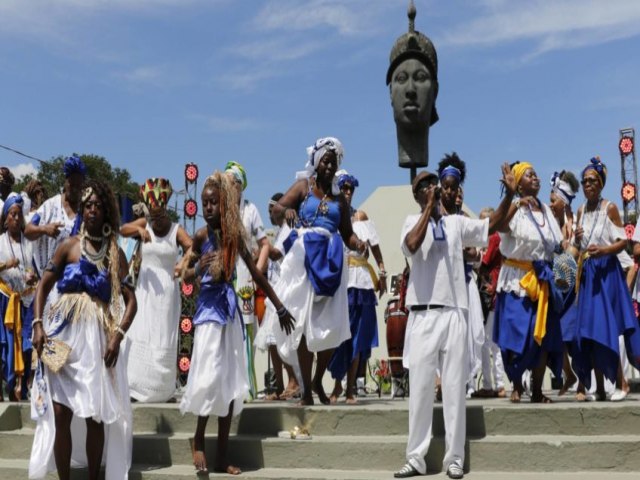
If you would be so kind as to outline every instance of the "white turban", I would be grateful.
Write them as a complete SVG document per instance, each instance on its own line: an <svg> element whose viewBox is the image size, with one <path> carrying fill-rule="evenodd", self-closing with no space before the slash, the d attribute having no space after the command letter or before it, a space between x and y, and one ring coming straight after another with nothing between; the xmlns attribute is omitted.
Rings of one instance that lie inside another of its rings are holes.
<svg viewBox="0 0 640 480"><path fill-rule="evenodd" d="M297 172L296 177L298 179L306 178L307 179L314 175L317 170L320 161L327 151L331 151L335 152L337 161L337 167L340 167L344 154L343 146L337 138L333 137L319 138L312 146L307 147L308 160L303 171ZM341 192L337 184L337 176L335 176L332 185L332 194L337 195Z"/></svg>

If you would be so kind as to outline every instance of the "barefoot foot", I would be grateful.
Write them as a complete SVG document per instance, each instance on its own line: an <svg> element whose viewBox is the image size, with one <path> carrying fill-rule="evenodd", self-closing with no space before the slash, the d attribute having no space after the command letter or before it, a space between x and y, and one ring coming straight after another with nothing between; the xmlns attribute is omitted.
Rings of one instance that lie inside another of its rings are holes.
<svg viewBox="0 0 640 480"><path fill-rule="evenodd" d="M341 384L337 384L334 388L329 398L330 402L330 404L337 404L339 397L342 395L343 391Z"/></svg>
<svg viewBox="0 0 640 480"><path fill-rule="evenodd" d="M193 461L197 474L203 474L208 473L207 463L204 450L204 439L198 439L194 438L191 443Z"/></svg>
<svg viewBox="0 0 640 480"><path fill-rule="evenodd" d="M312 389L317 395L320 402L325 405L329 405L330 404L330 400L327 396L324 390L322 383L322 381L314 380L312 385Z"/></svg>
<svg viewBox="0 0 640 480"><path fill-rule="evenodd" d="M231 465L216 465L215 470L213 470L217 473L225 473L231 475L238 475L242 473L241 469L235 466Z"/></svg>

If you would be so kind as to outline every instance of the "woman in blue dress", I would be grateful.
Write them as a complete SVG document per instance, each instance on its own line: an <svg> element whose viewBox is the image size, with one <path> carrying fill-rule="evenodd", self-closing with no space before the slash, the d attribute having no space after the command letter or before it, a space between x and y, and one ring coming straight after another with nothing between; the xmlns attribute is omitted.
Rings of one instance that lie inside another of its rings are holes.
<svg viewBox="0 0 640 480"><path fill-rule="evenodd" d="M619 337L624 335L628 359L637 369L640 363L640 331L623 271L617 256L627 245L627 239L617 207L600 195L607 179L607 169L598 157L594 157L583 171L581 181L586 202L578 211L574 246L580 250L577 279L577 306L573 354L572 367L588 391L591 384L591 371L596 370L596 400L606 400L603 376L616 383L620 358Z"/></svg>
<svg viewBox="0 0 640 480"><path fill-rule="evenodd" d="M32 410L37 411L37 424L29 468L29 478L42 478L53 469L53 457L60 480L69 480L72 457L72 436L77 443L86 432L86 449L74 449L73 463L87 464L89 480L99 478L101 461L106 461L106 480L127 478L132 452L132 419L126 375L126 341L121 345L136 312L136 302L133 289L125 279L128 268L124 253L118 248L116 236L119 224L119 216L114 196L108 184L90 180L82 193L78 211L83 220L79 235L65 240L56 250L45 270L35 296L33 328L33 344L41 359L49 350L43 350L49 339L61 340L71 348L68 358L56 373L45 366L43 376L34 378L40 394L32 396ZM51 307L47 319L42 318L46 298L55 283L61 295Z"/></svg>
<svg viewBox="0 0 640 480"><path fill-rule="evenodd" d="M380 298L386 291L386 274L377 231L373 222L364 211L353 209L352 202L355 188L359 186L358 179L344 170L339 170L336 175L340 189L349 205L353 231L368 245L364 255L348 249L344 250L348 260L348 283L349 319L352 338L344 342L334 350L328 369L335 380L334 388L330 398L331 404L336 403L342 392L342 381L346 375L346 404L357 404L356 376L359 371L366 371L366 366L373 347L378 347L378 333L376 311L377 301L375 292L379 292ZM378 276L368 260L370 250L378 267Z"/></svg>
<svg viewBox="0 0 640 480"><path fill-rule="evenodd" d="M281 266L281 276L274 289L282 301L297 320L294 332L288 338L281 332L275 332L279 353L285 362L291 364L297 354L303 381L304 393L299 405L314 405L312 390L316 392L321 402L327 405L330 401L322 387L322 379L335 348L351 337L349 321L348 284L348 268L345 263L344 245L363 254L368 246L353 232L349 205L340 190L335 176L344 155L342 144L335 137L319 138L307 151L309 157L304 171L298 174L298 179L279 201L274 210L276 214L283 215L293 230L284 248L288 250ZM312 380L312 369L315 351L318 356L315 373ZM273 305L268 305L267 314L274 314Z"/></svg>

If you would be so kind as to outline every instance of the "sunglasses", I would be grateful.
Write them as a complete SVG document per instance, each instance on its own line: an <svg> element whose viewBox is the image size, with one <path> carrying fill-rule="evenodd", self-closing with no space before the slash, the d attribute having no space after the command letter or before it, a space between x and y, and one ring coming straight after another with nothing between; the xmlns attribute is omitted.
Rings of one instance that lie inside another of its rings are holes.
<svg viewBox="0 0 640 480"><path fill-rule="evenodd" d="M591 185L595 185L600 183L599 179L593 178L585 178L581 180L581 184L582 186Z"/></svg>

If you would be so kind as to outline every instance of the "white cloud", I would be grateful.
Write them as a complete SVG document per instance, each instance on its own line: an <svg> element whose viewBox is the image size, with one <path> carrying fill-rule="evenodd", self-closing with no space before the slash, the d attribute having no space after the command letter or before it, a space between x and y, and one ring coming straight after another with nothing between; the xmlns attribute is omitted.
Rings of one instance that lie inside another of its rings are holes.
<svg viewBox="0 0 640 480"><path fill-rule="evenodd" d="M343 36L362 34L370 35L380 27L380 22L383 13L389 10L398 8L399 1L393 2L385 0L270 0L258 13L253 20L254 26L260 30L275 31L295 31L324 30L328 36L332 30Z"/></svg>
<svg viewBox="0 0 640 480"><path fill-rule="evenodd" d="M534 46L527 56L529 58L554 50L579 48L640 35L640 3L636 0L568 0L561 2L545 0L528 1L484 2L484 13L471 20L460 24L445 34L440 44L459 47L496 46L521 41L533 42Z"/></svg>
<svg viewBox="0 0 640 480"><path fill-rule="evenodd" d="M290 38L281 37L277 38L262 39L225 49L227 53L248 59L260 61L264 63L294 61L308 56L326 45L326 42L316 41L309 41L291 42Z"/></svg>
<svg viewBox="0 0 640 480"><path fill-rule="evenodd" d="M248 118L241 119L217 116L213 115L196 114L192 114L187 117L203 124L204 124L208 130L219 133L221 132L226 133L253 130L260 128L260 122L254 119Z"/></svg>
<svg viewBox="0 0 640 480"><path fill-rule="evenodd" d="M33 175L37 174L37 170L33 163L27 162L29 163L21 163L13 166L8 164L7 166L17 180L29 174Z"/></svg>
<svg viewBox="0 0 640 480"><path fill-rule="evenodd" d="M185 84L187 80L185 72L178 69L172 69L167 66L161 65L145 65L136 67L126 71L117 72L111 73L111 78L125 83L134 88L138 87L153 86L163 88Z"/></svg>

